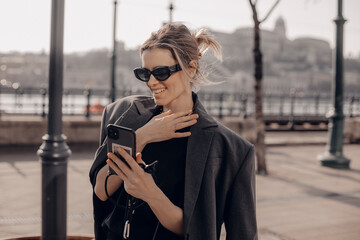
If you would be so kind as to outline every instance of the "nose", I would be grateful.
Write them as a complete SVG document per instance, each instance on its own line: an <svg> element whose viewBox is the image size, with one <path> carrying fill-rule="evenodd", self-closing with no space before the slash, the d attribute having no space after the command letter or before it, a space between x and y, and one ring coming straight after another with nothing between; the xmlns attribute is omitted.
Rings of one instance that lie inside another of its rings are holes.
<svg viewBox="0 0 360 240"><path fill-rule="evenodd" d="M158 82L158 80L151 74L148 82L146 83L150 86L153 86L157 84Z"/></svg>

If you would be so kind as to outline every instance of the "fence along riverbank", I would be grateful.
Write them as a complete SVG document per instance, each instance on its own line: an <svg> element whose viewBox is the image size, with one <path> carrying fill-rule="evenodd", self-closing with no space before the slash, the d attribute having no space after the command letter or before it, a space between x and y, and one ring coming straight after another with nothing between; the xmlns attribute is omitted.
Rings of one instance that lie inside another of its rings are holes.
<svg viewBox="0 0 360 240"><path fill-rule="evenodd" d="M302 92L293 91L289 93L281 93L274 94L270 93L264 94L264 115L270 118L286 118L290 116L307 117L324 117L331 107L331 96L319 93L315 94L305 94ZM0 115L39 115L45 117L47 113L48 100L47 97L47 89L23 88L16 89L10 88L2 88L0 92ZM199 97L209 112L214 116L219 118L233 116L239 116L248 117L254 114L254 106L253 95L248 93L214 92L199 92ZM109 103L109 91L100 89L65 89L63 95L63 115L78 116L82 115L89 116L94 114L99 115L102 111L102 107ZM344 98L344 112L345 116L350 117L360 116L360 96L349 95ZM117 95L120 98L125 96L141 94L149 95L149 92L127 89L117 91Z"/></svg>

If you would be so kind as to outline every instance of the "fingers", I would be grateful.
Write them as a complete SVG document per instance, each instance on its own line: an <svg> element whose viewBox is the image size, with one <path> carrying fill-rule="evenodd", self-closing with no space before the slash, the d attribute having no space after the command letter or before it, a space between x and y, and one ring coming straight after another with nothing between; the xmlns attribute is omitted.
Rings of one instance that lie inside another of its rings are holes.
<svg viewBox="0 0 360 240"><path fill-rule="evenodd" d="M183 117L180 122L176 123L175 126L175 130L177 130L185 128L193 125L197 123L197 120L198 116L196 116L197 114L195 115L194 113L194 116L192 115L188 117Z"/></svg>
<svg viewBox="0 0 360 240"><path fill-rule="evenodd" d="M136 155L136 162L139 164L144 163L144 162L141 157L142 157L141 153L139 151Z"/></svg>
<svg viewBox="0 0 360 240"><path fill-rule="evenodd" d="M137 161L142 162L141 155L140 153L137 153L136 158L136 160L123 149L124 148L118 147L120 148L117 148L118 153L123 157L128 164L132 170L138 174L141 174L143 172L141 168L139 166ZM126 166L120 159L118 160L122 162L122 164Z"/></svg>
<svg viewBox="0 0 360 240"><path fill-rule="evenodd" d="M112 160L108 159L107 159L106 163L111 167L122 180L125 180L126 178L125 174L124 174Z"/></svg>
<svg viewBox="0 0 360 240"><path fill-rule="evenodd" d="M116 166L116 168L120 169L127 178L130 174L131 176L131 169L129 169L129 167L120 159L113 153L109 152L108 155L109 159L112 160L113 164L117 165Z"/></svg>
<svg viewBox="0 0 360 240"><path fill-rule="evenodd" d="M187 115L191 116L192 115L188 115L192 113L192 110L185 110L187 111L183 111L171 114L169 117L169 118L171 117L173 119L177 119L184 116L189 116ZM193 115L195 115L194 113Z"/></svg>
<svg viewBox="0 0 360 240"><path fill-rule="evenodd" d="M191 134L191 132L177 132L175 133L174 134L174 138L180 138L189 137Z"/></svg>

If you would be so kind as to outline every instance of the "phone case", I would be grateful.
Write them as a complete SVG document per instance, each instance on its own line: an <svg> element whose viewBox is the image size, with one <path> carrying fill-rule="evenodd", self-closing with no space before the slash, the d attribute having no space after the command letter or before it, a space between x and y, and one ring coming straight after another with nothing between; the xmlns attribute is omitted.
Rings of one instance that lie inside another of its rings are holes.
<svg viewBox="0 0 360 240"><path fill-rule="evenodd" d="M118 147L122 147L125 150L135 159L136 157L136 136L134 130L125 127L119 126L113 124L109 124L107 127L107 138L108 136L107 148L108 152L112 152L116 155L123 161L127 164L123 158L119 155L117 151L116 151ZM115 173L110 167L109 170L111 174L115 174Z"/></svg>

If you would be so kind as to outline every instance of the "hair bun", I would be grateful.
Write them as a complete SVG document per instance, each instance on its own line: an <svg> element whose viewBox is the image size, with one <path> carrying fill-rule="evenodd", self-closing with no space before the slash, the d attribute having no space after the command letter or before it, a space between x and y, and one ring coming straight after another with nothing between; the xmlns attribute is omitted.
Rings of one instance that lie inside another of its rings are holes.
<svg viewBox="0 0 360 240"><path fill-rule="evenodd" d="M199 60L210 48L213 52L215 57L221 61L222 60L221 47L219 43L215 40L213 35L209 33L207 29L203 28L200 29L196 31L194 31L192 35L197 43L199 50Z"/></svg>

